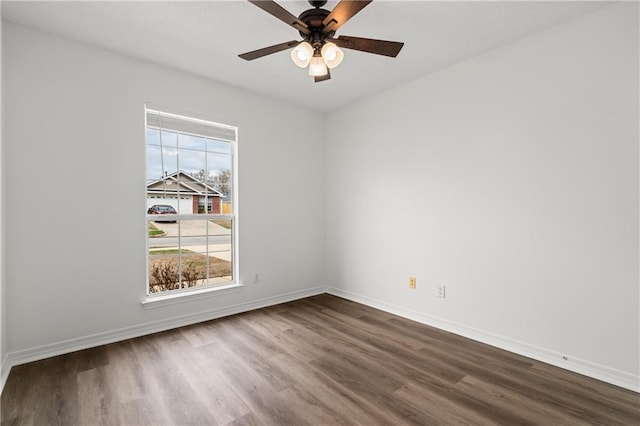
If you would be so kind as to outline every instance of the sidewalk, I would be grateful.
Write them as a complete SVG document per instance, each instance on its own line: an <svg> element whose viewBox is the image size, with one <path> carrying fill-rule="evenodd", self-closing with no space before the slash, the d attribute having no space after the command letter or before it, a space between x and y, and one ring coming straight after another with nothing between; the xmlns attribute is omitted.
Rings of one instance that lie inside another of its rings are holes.
<svg viewBox="0 0 640 426"><path fill-rule="evenodd" d="M153 225L160 230L164 232L166 237L174 237L178 236L178 228L180 228L180 236L210 236L231 235L231 230L223 227L203 218L202 220L183 220L178 223L158 222L153 221ZM207 228L207 221L208 223L208 231Z"/></svg>

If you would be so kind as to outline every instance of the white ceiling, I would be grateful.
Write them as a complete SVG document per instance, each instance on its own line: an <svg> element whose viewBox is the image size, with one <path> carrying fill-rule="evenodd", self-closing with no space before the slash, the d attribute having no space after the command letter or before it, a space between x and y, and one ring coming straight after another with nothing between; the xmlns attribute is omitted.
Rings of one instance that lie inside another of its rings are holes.
<svg viewBox="0 0 640 426"><path fill-rule="evenodd" d="M2 15L3 19L149 61L318 110L327 111L428 74L489 50L611 4L607 2L538 2L374 1L338 30L338 34L406 42L404 48L396 59L346 49L344 62L332 72L332 80L318 83L291 62L288 50L249 62L239 59L237 54L286 41L301 39L296 31L248 2L234 1L112 2L44 2L2 1ZM280 1L281 5L295 15L310 7L306 1ZM331 0L324 8L331 10L337 2Z"/></svg>

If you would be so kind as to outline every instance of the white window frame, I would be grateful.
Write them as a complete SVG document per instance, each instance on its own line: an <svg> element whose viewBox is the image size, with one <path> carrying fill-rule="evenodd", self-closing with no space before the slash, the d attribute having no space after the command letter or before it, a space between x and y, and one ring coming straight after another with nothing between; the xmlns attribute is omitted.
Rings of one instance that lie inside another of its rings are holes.
<svg viewBox="0 0 640 426"><path fill-rule="evenodd" d="M216 219L231 220L231 240L232 280L221 284L209 284L201 286L184 288L155 293L150 292L149 279L149 247L148 224L158 217L145 213L145 288L145 298L141 301L145 308L150 308L174 304L195 298L199 299L204 296L225 294L238 291L243 285L239 280L238 213L238 157L237 153L238 133L238 127L233 125L219 123L201 118L198 114L179 112L173 109L146 104L144 109L145 153L148 148L146 133L147 129L157 127L148 123L149 114L158 115L173 120L183 120L195 123L195 127L201 125L218 127L223 136L219 137L193 132L170 129L167 129L172 132L198 136L228 142L230 146L232 160L231 169L231 182L232 210L231 214L197 213L172 215L171 219L178 221L199 220L207 220ZM146 187L147 181L146 174L147 160L145 155L145 199L147 195ZM179 250L178 256L179 260L181 253ZM178 237L179 241L181 237L179 233ZM229 137L233 133L233 138Z"/></svg>

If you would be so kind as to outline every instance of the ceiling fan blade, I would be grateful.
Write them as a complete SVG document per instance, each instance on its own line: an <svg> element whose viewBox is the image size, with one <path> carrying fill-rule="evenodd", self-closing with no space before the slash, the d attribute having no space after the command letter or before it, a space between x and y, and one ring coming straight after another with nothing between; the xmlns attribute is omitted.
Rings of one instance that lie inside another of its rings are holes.
<svg viewBox="0 0 640 426"><path fill-rule="evenodd" d="M315 76L314 78L314 82L316 83L328 80L331 78L330 70L327 70L327 74L326 74L322 76Z"/></svg>
<svg viewBox="0 0 640 426"><path fill-rule="evenodd" d="M251 3L273 16L307 35L311 33L308 27L305 23L278 4L271 0L247 0Z"/></svg>
<svg viewBox="0 0 640 426"><path fill-rule="evenodd" d="M398 42L348 36L340 36L336 39L331 39L334 43L340 47L348 49L357 50L370 53L392 57L396 57L404 45L404 42Z"/></svg>
<svg viewBox="0 0 640 426"><path fill-rule="evenodd" d="M347 0L341 0L324 20L323 23L324 27L323 32L327 33L331 31L335 31L370 3L373 0L359 0L355 1Z"/></svg>
<svg viewBox="0 0 640 426"><path fill-rule="evenodd" d="M293 40L287 42L259 49L241 54L237 55L241 58L249 61L265 56L285 50L295 46L301 42Z"/></svg>

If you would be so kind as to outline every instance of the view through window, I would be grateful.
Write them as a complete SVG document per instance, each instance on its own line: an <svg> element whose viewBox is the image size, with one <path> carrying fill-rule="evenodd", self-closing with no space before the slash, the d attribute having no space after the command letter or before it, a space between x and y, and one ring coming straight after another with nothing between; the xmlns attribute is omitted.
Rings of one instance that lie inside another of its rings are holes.
<svg viewBox="0 0 640 426"><path fill-rule="evenodd" d="M205 286L216 286L229 284L234 281L234 235L235 231L233 190L234 176L234 157L237 128L194 118L146 108L146 188L148 243L148 282L147 293L151 295L175 291L186 291Z"/></svg>

